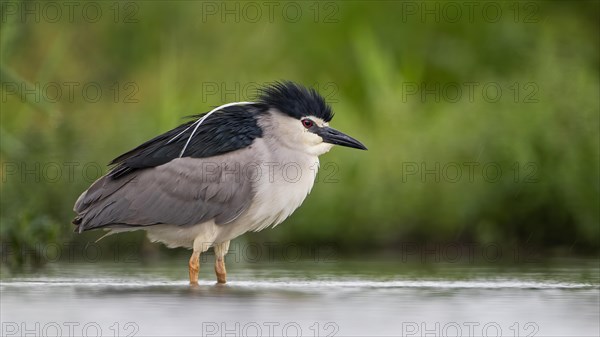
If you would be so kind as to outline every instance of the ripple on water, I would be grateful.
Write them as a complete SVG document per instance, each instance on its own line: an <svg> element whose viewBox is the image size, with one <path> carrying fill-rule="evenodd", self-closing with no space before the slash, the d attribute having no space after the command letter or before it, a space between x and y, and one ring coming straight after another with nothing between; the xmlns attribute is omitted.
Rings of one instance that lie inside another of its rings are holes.
<svg viewBox="0 0 600 337"><path fill-rule="evenodd" d="M598 285L586 283L541 281L512 279L452 280L387 280L383 281L375 280L350 279L340 280L309 280L287 279L266 279L264 280L246 280L240 281L232 280L228 283L229 287L260 289L316 290L345 289L379 289L412 288L455 289L598 289ZM67 287L86 288L109 287L135 288L158 287L180 287L189 286L186 280L179 281L155 279L123 278L119 279L109 278L92 279L84 278L15 278L7 281L0 282L0 289L11 288L46 287ZM214 281L200 281L199 285L214 286Z"/></svg>

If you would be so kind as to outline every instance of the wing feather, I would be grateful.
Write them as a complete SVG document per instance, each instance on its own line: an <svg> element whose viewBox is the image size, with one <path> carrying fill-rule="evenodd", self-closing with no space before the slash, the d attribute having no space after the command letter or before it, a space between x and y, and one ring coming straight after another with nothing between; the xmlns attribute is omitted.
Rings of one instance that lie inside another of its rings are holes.
<svg viewBox="0 0 600 337"><path fill-rule="evenodd" d="M250 204L254 193L252 183L248 177L254 177L256 173L251 170L258 165L243 165L253 162L252 146L222 155L205 158L176 158L162 165L132 172L121 179L114 179L109 176L102 177L80 196L75 206L78 216L74 221L80 231L106 227L145 226L157 224L169 224L188 226L212 220L219 224L226 224L238 217Z"/></svg>

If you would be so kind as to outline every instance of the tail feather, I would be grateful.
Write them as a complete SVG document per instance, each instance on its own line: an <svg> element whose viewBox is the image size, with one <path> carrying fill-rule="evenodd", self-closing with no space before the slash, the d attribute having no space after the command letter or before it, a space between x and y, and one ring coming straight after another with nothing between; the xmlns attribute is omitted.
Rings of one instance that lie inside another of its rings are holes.
<svg viewBox="0 0 600 337"><path fill-rule="evenodd" d="M110 217L100 219L96 217L115 201L108 201L107 199L137 176L133 174L123 179L117 179L107 176L103 176L97 180L85 191L78 198L74 206L74 210L78 215L71 221L75 226L74 231L80 233L84 231L106 226L111 224Z"/></svg>

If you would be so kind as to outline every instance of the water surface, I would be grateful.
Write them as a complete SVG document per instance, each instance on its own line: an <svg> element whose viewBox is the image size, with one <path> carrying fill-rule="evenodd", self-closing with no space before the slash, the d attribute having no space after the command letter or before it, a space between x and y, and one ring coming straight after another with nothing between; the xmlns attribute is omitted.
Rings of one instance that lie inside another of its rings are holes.
<svg viewBox="0 0 600 337"><path fill-rule="evenodd" d="M199 287L190 287L187 282L186 261L174 261L144 266L134 263L51 264L40 272L8 275L5 270L0 283L2 335L53 335L158 336L229 336L233 335L262 336L278 335L295 336L355 336L374 335L381 336L482 335L531 336L600 335L600 279L597 261L567 261L559 263L513 267L459 265L409 266L391 261L364 261L325 263L304 262L280 263L228 264L228 285L215 285L211 264L202 265Z"/></svg>

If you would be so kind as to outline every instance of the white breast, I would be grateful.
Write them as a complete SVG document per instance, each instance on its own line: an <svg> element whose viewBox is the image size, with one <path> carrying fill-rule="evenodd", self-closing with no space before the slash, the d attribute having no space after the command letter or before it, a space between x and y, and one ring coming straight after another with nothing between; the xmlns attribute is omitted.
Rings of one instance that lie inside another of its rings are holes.
<svg viewBox="0 0 600 337"><path fill-rule="evenodd" d="M300 160L278 162L274 163L275 167L271 171L272 174L266 175L256 185L256 194L253 202L248 211L247 221L251 223L250 230L254 231L258 231L270 226L275 226L281 223L295 211L300 206L312 189L318 168L319 162L317 157L311 158L307 157Z"/></svg>
<svg viewBox="0 0 600 337"><path fill-rule="evenodd" d="M265 140L258 140L251 146L255 147L256 153L262 154L260 160L260 172L253 186L255 192L253 200L248 209L233 222L222 226L217 239L218 242L232 239L248 231L259 231L268 227L278 225L293 213L303 202L313 187L319 164L318 157L279 147L275 152Z"/></svg>

